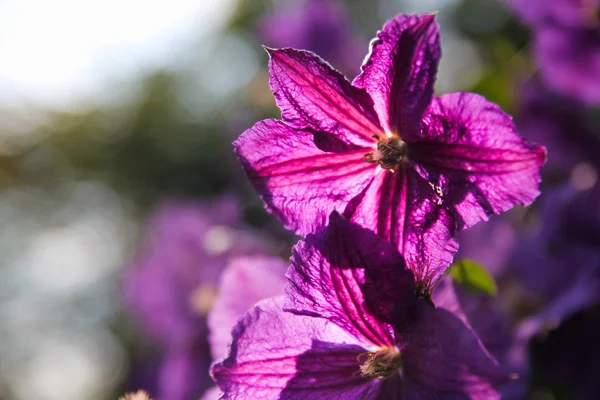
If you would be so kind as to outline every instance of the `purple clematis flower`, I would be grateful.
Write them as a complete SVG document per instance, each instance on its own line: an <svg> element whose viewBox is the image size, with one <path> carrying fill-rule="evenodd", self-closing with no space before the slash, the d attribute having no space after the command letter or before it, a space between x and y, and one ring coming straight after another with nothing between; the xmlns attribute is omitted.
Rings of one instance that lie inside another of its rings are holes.
<svg viewBox="0 0 600 400"><path fill-rule="evenodd" d="M363 49L366 43L354 32L341 4L334 0L296 0L278 5L260 20L258 28L259 35L267 45L277 47L290 47L312 51L326 58L343 71L357 73L361 61L364 56Z"/></svg>
<svg viewBox="0 0 600 400"><path fill-rule="evenodd" d="M416 289L411 271L406 269L401 255L388 243L369 231L351 223L334 213L330 219L330 225L302 241L294 248L286 296L264 300L244 316L233 330L233 342L227 359L213 366L212 374L224 393L223 399L436 399L442 397L456 399L499 399L498 386L509 380L510 376L487 351L463 315L457 315L442 306L435 308L415 296Z"/></svg>
<svg viewBox="0 0 600 400"><path fill-rule="evenodd" d="M535 55L541 68L542 75L549 86L561 93L569 95L589 103L600 103L600 0L554 0L549 2L541 0L508 0L512 7L524 22L530 25L533 31Z"/></svg>
<svg viewBox="0 0 600 400"><path fill-rule="evenodd" d="M580 192L568 185L547 193L542 204L543 225L532 235L520 241L520 245L511 257L510 272L517 275L526 289L530 302L545 305L538 312L525 321L520 329L523 336L531 337L541 331L556 327L571 314L600 301L600 184L596 184L594 188ZM540 266L544 266L543 273L540 273Z"/></svg>
<svg viewBox="0 0 600 400"><path fill-rule="evenodd" d="M268 246L256 235L241 229L237 202L231 197L221 197L205 204L187 200L169 200L160 205L151 217L146 237L141 250L132 266L125 271L123 282L123 296L126 304L136 318L141 329L154 338L160 346L163 356L155 378L158 383L156 397L160 399L183 400L199 394L212 383L208 374L211 358L207 335L206 316L215 297L218 279L230 256L260 253L267 250Z"/></svg>
<svg viewBox="0 0 600 400"><path fill-rule="evenodd" d="M363 65L361 74L351 83L313 53L287 48L277 50L269 49L271 86L284 120L263 120L242 134L234 145L246 173L270 210L280 218L288 228L302 235L314 232L325 223L330 212L334 209L393 243L404 256L408 267L414 274L420 291L427 295L438 278L450 263L457 248L453 233L519 204L530 204L538 194L539 171L545 160L545 148L528 143L517 134L511 118L498 107L475 93L457 93L434 97L433 92L440 52L438 27L432 15L407 16L401 15L387 22L372 44L371 53Z"/></svg>

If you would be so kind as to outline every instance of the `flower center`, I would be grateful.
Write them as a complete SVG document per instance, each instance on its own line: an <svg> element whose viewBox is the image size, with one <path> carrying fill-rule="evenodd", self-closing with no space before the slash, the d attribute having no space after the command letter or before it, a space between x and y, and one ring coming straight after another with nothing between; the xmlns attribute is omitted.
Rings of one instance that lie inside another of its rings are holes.
<svg viewBox="0 0 600 400"><path fill-rule="evenodd" d="M370 380L377 379L387 379L396 375L401 371L402 365L402 360L400 352L395 348L387 347L375 352L363 353L357 358L360 362L362 358L367 357L360 367L361 376Z"/></svg>
<svg viewBox="0 0 600 400"><path fill-rule="evenodd" d="M376 149L369 153L365 154L364 158L367 163L377 163L384 169L395 171L400 164L406 159L407 150L406 143L402 141L399 137L395 136L383 139L377 135L373 136L378 142Z"/></svg>

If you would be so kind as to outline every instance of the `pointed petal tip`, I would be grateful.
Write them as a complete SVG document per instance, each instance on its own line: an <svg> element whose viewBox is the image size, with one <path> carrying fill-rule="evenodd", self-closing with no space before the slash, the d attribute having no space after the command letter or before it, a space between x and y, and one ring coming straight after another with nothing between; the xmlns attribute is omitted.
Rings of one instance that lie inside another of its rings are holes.
<svg viewBox="0 0 600 400"><path fill-rule="evenodd" d="M424 30L430 26L436 23L436 18L438 14L438 11L434 11L432 12L421 15L421 20L418 24L419 28Z"/></svg>
<svg viewBox="0 0 600 400"><path fill-rule="evenodd" d="M271 57L273 54L277 49L269 47L265 45L261 45L261 47L265 50L267 54Z"/></svg>
<svg viewBox="0 0 600 400"><path fill-rule="evenodd" d="M340 213L336 210L335 210L330 214L329 221L332 224L338 224L345 219L339 214Z"/></svg>

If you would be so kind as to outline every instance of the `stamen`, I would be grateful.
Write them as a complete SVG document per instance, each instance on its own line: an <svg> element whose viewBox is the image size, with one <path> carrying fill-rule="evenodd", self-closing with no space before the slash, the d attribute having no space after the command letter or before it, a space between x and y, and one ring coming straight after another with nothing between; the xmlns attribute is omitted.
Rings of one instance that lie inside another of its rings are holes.
<svg viewBox="0 0 600 400"><path fill-rule="evenodd" d="M372 152L365 154L364 158L367 163L377 163L384 169L395 171L400 164L405 160L407 152L406 145L401 139L396 136L382 140L378 135L373 136L378 140L377 148Z"/></svg>
<svg viewBox="0 0 600 400"><path fill-rule="evenodd" d="M362 363L362 358L366 357L366 359L360 367L361 375L365 378L370 380L377 379L387 379L399 374L402 367L402 360L400 352L395 348L387 347L375 352L364 353L358 356L358 361Z"/></svg>

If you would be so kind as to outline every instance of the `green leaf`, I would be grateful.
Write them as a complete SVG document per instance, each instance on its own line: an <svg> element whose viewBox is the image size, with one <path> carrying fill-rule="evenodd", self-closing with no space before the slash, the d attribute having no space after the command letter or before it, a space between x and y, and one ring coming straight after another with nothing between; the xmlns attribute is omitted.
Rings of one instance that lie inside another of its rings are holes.
<svg viewBox="0 0 600 400"><path fill-rule="evenodd" d="M458 262L452 264L449 269L449 272L455 282L461 285L471 292L478 293L483 293L494 297L497 293L497 287L493 278L483 266L472 260L468 259L463 259Z"/></svg>

